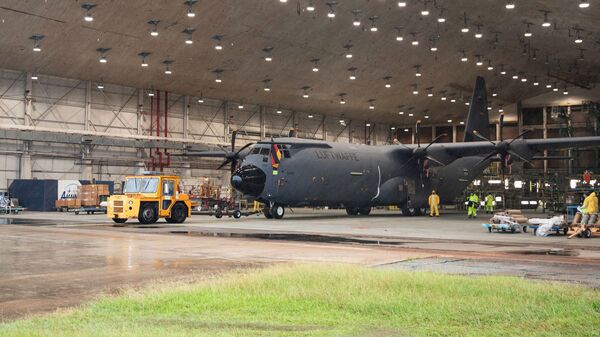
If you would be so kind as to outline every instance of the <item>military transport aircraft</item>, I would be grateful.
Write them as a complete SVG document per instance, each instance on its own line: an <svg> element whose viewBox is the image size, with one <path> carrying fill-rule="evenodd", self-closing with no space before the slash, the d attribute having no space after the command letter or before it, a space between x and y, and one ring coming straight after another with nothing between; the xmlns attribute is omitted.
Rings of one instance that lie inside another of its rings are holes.
<svg viewBox="0 0 600 337"><path fill-rule="evenodd" d="M489 122L485 81L482 77L477 77L465 130L465 138L463 143L437 143L443 134L424 146L420 142L419 123L417 123L415 133L417 144L373 146L302 139L292 137L278 138L247 144L235 152L235 132L233 133L231 151L211 151L184 154L188 156L226 158L219 168L231 164L231 185L246 196L265 203L264 214L267 218L283 218L286 207L319 206L344 207L349 215L368 215L374 206L398 205L404 215L419 215L421 208L427 207L427 199L432 189L436 190L443 204L452 203L475 178L494 160L500 160L502 172L512 164L513 158L528 162L537 158L533 155L543 150L600 146L600 137L581 137L549 139L523 139L528 129L512 140L489 141ZM504 122L502 115L499 122L501 136Z"/></svg>

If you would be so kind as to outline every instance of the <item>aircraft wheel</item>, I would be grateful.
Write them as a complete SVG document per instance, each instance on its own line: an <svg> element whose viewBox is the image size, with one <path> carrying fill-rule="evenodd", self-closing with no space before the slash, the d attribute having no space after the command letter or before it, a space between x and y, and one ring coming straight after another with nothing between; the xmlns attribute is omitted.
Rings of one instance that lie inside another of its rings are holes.
<svg viewBox="0 0 600 337"><path fill-rule="evenodd" d="M271 213L272 215L275 219L279 219L283 218L285 213L285 209L283 205L276 203L275 203L271 209Z"/></svg>
<svg viewBox="0 0 600 337"><path fill-rule="evenodd" d="M359 213L362 215L368 216L369 215L371 211L371 207L361 207L363 208L359 208Z"/></svg>
<svg viewBox="0 0 600 337"><path fill-rule="evenodd" d="M347 214L351 216L355 216L358 215L359 211L359 209L354 207L350 207L346 208L346 210Z"/></svg>
<svg viewBox="0 0 600 337"><path fill-rule="evenodd" d="M404 207L403 209L402 207L402 212L403 216L415 216L415 210L414 208Z"/></svg>
<svg viewBox="0 0 600 337"><path fill-rule="evenodd" d="M265 206L263 209L263 215L268 219L272 219L273 217L273 216L269 207Z"/></svg>
<svg viewBox="0 0 600 337"><path fill-rule="evenodd" d="M155 223L158 219L158 214L157 209L155 205L151 203L146 203L141 206L138 217L138 219L141 224L150 224Z"/></svg>

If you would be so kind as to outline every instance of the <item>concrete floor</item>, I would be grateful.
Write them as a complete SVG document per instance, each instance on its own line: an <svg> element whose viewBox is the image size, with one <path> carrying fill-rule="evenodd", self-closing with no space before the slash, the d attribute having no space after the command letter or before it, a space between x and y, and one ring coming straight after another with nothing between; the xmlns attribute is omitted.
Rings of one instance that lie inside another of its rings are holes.
<svg viewBox="0 0 600 337"><path fill-rule="evenodd" d="M581 283L600 288L597 271L600 266L600 242L599 238L567 240L564 236L536 237L529 233L504 234L488 232L480 226L484 218L468 221L463 214L446 214L440 219L401 217L394 213L379 211L368 217L349 217L339 211L296 210L295 214L288 213L283 220L268 220L258 215L240 219L194 216L182 225L175 226L160 222L151 226L141 226L132 221L128 227L118 228L104 215L76 215L68 213L28 213L0 218L0 320L11 320L27 314L46 312L83 303L101 294L112 293L124 287L139 286L166 280L193 280L231 269L261 267L268 264L292 261L352 263L381 268L393 268L465 274L496 274Z"/></svg>

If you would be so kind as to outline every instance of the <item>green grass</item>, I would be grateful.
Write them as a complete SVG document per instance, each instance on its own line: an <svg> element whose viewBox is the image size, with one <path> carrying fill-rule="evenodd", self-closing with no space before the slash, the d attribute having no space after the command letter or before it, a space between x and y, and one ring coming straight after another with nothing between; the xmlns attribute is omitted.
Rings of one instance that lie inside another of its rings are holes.
<svg viewBox="0 0 600 337"><path fill-rule="evenodd" d="M303 264L277 266L265 269L230 273L226 275L192 284L162 285L140 291L128 291L121 296L104 298L78 309L0 325L0 336L274 336L600 336L600 292L588 288L533 281L510 277L470 277L370 269L356 266Z"/></svg>

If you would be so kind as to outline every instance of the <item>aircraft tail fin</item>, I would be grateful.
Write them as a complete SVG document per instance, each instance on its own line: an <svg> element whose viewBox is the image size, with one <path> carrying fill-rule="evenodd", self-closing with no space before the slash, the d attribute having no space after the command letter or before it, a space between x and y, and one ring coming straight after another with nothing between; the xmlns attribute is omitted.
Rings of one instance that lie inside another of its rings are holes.
<svg viewBox="0 0 600 337"><path fill-rule="evenodd" d="M464 135L464 141L467 142L478 141L482 140L474 135L473 131L477 131L477 133L490 140L489 123L489 116L487 108L487 95L485 79L478 75L472 97Z"/></svg>

